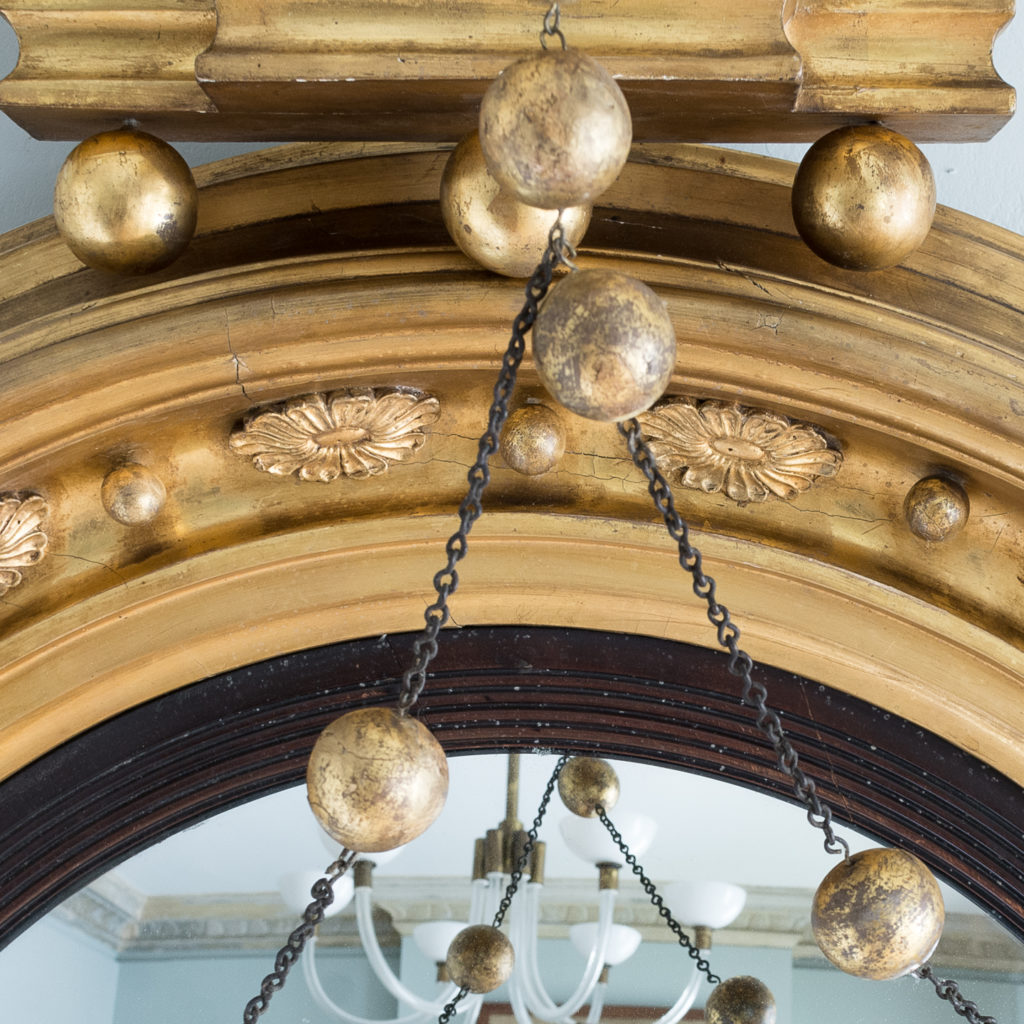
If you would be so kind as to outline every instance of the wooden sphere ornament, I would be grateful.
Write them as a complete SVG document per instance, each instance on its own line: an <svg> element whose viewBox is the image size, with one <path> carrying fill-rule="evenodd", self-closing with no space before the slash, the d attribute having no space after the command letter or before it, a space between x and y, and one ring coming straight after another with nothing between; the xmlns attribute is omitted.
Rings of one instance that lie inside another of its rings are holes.
<svg viewBox="0 0 1024 1024"><path fill-rule="evenodd" d="M500 185L487 168L478 134L474 132L459 144L448 159L442 178L440 196L442 213L446 227L453 240L466 255L487 269L506 276L517 278L529 277L538 265L547 247L549 233L558 216L555 212L528 205ZM592 209L590 205L578 205L562 211L562 223L567 241L574 247L579 244L589 223Z"/></svg>
<svg viewBox="0 0 1024 1024"><path fill-rule="evenodd" d="M751 976L736 976L719 983L711 991L705 1004L705 1018L709 1024L775 1024L777 1013L776 1003L770 990L758 979Z"/></svg>
<svg viewBox="0 0 1024 1024"><path fill-rule="evenodd" d="M623 93L611 75L593 59L575 49L550 49L527 57L506 68L487 90L481 103L479 127L480 141L488 167L501 186L532 206L558 210L594 202L615 180L627 160L632 137L631 117Z"/></svg>
<svg viewBox="0 0 1024 1024"><path fill-rule="evenodd" d="M194 234L199 196L188 164L170 145L144 132L127 128L102 133L85 140L70 153L57 176L54 197L54 215L58 231L74 254L89 267L127 275L147 274L170 264L183 252Z"/></svg>
<svg viewBox="0 0 1024 1024"><path fill-rule="evenodd" d="M161 480L149 468L133 463L126 463L112 470L104 479L101 486L101 500L109 516L123 525L139 525L152 521L162 509L166 498L166 490Z"/></svg>
<svg viewBox="0 0 1024 1024"><path fill-rule="evenodd" d="M348 712L327 726L316 741L307 768L307 790L310 807L323 829L342 846L361 853L383 852L407 843L426 830L442 810L448 790L448 767L444 751L429 730L420 722L389 707L371 707Z"/></svg>
<svg viewBox="0 0 1024 1024"><path fill-rule="evenodd" d="M606 812L611 810L617 802L620 790L617 774L610 764L602 759L580 756L568 761L559 776L558 783L559 796L568 810L580 817L593 818L597 816L597 807L602 807Z"/></svg>
<svg viewBox="0 0 1024 1024"><path fill-rule="evenodd" d="M674 329L665 302L642 282L614 271L598 269L574 272L554 286L542 304L532 332L533 358L544 386L561 405L586 418L606 422L625 420L651 407L666 390L675 364L676 346Z"/></svg>
<svg viewBox="0 0 1024 1024"><path fill-rule="evenodd" d="M970 511L969 498L964 488L954 481L938 476L930 476L917 481L908 493L904 503L904 511L907 522L912 532L921 539L932 542L943 541L957 533L966 524Z"/></svg>
<svg viewBox="0 0 1024 1024"><path fill-rule="evenodd" d="M522 407L510 414L502 431L500 442L500 453L508 467L523 475L540 475L553 469L564 454L565 444L565 431L558 414L546 406L538 404L531 404Z"/></svg>
<svg viewBox="0 0 1024 1024"><path fill-rule="evenodd" d="M812 906L812 929L819 948L835 966L852 975L879 980L898 978L914 970L928 960L938 943L944 922L944 905L938 883L925 865L912 854L896 849L874 848L853 855L830 872L818 888Z"/></svg>
<svg viewBox="0 0 1024 1024"><path fill-rule="evenodd" d="M926 157L910 139L880 125L870 124L837 129L822 138L808 150L796 174L792 194L793 217L798 231L807 245L825 261L846 269L872 271L896 266L918 248L930 230L935 211L936 197L934 177Z"/></svg>
<svg viewBox="0 0 1024 1024"><path fill-rule="evenodd" d="M460 932L451 943L446 957L446 969L452 982L461 988L466 987L473 993L480 994L492 991L508 980L514 967L514 951L510 940L496 927L481 924L467 927Z"/></svg>

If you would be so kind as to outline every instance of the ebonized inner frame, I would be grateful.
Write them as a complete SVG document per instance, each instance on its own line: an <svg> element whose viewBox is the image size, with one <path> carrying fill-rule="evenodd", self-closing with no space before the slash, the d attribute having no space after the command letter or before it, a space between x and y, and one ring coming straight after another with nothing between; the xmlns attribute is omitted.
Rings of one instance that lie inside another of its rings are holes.
<svg viewBox="0 0 1024 1024"><path fill-rule="evenodd" d="M133 853L220 810L301 781L314 739L331 718L356 706L393 702L414 634L342 642L264 661L198 682L130 710L76 737L0 784L0 947L67 896ZM773 751L754 726L753 712L739 702L739 682L727 673L725 656L700 647L635 635L552 628L499 626L446 630L418 711L450 754L533 748L599 754L697 772L791 799L789 784L775 766ZM837 819L915 853L1017 935L1024 939L1024 857L1018 841L1024 833L1024 796L1018 786L983 762L915 724L822 684L760 665L756 671L823 798L831 804ZM820 833L809 828L802 841L820 842Z"/></svg>

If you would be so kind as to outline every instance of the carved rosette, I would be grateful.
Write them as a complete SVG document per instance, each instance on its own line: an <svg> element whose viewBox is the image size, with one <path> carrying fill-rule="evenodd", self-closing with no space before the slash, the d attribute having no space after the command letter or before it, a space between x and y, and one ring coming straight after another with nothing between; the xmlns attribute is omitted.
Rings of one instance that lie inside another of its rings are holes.
<svg viewBox="0 0 1024 1024"><path fill-rule="evenodd" d="M385 388L349 388L328 394L316 393L293 398L275 409L252 413L230 439L232 450L252 458L253 466L262 471L281 476L295 474L305 481L331 482L341 476L363 478L383 473L394 463L405 461L424 444L427 429L441 414L438 399L409 389Z"/></svg>
<svg viewBox="0 0 1024 1024"><path fill-rule="evenodd" d="M682 485L712 494L722 491L737 502L762 502L773 496L788 500L807 490L818 478L835 476L842 463L842 453L829 447L824 433L812 425L797 423L769 410L745 408L713 401L697 402L673 399L638 417L661 470L664 474L679 473Z"/></svg>
<svg viewBox="0 0 1024 1024"><path fill-rule="evenodd" d="M47 536L40 527L48 512L47 504L41 496L33 495L23 498L12 495L0 497L0 598L24 579L21 569L37 564L45 556L48 540Z"/></svg>

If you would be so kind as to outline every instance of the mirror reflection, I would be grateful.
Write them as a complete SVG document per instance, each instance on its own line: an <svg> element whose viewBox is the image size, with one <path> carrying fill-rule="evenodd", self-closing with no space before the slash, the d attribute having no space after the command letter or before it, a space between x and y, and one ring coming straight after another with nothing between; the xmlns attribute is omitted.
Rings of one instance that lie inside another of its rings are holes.
<svg viewBox="0 0 1024 1024"><path fill-rule="evenodd" d="M11 1021L51 1024L71 1019L87 1024L238 1021L298 918L312 884L339 849L315 824L301 786L223 813L132 858L83 890L0 952L0 976ZM754 975L772 989L780 1020L811 1024L825 1012L832 1020L917 1022L955 1019L928 983L906 978L886 983L851 978L824 961L810 933L810 897L835 863L799 808L720 781L639 764L616 762L622 794L610 816L717 976ZM444 813L422 837L358 873L356 896L343 880L333 912L261 1019L296 1024L437 1019L436 1000L452 994L436 962L456 929L450 922L489 920L504 891L500 863L473 864L476 840L516 816L529 828L555 762L553 754L524 754L511 788L504 754L450 758L451 787ZM530 1010L535 1020L598 1020L643 1022L701 1019L710 984L664 924L628 865L619 870L617 895L601 895L597 864L623 859L607 837L580 825L555 796L539 831L546 855L507 921L518 953L515 978L479 1001L471 999L457 1023L512 1024ZM1024 1019L1024 1006L1017 996L1024 958L1020 943L945 885L946 925L932 964L943 977L956 977L964 994L1003 1024ZM877 844L842 828L854 852ZM595 929L602 907L615 928ZM608 943L599 957L594 942Z"/></svg>

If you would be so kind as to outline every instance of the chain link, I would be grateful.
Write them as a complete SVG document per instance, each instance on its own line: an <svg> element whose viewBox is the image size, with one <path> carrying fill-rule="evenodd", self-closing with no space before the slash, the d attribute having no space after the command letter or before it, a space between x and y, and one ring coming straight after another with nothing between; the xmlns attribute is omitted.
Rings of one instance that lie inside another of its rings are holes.
<svg viewBox="0 0 1024 1024"><path fill-rule="evenodd" d="M536 844L539 830L547 811L553 792L563 768L569 759L569 755L562 755L556 764L546 786L537 811L511 875L504 895L495 914L492 924L493 928L499 928L502 924L520 884L527 864Z"/></svg>
<svg viewBox="0 0 1024 1024"><path fill-rule="evenodd" d="M505 890L505 893L492 920L492 927L500 928L517 892L527 864L536 844L539 830L547 811L555 786L563 768L569 759L569 755L561 755L547 784L531 827ZM438 1024L447 1024L455 1013L458 1005L470 991L464 986L443 1009L438 1019Z"/></svg>
<svg viewBox="0 0 1024 1024"><path fill-rule="evenodd" d="M948 1001L956 1013L964 1017L973 1024L997 1024L996 1018L984 1015L980 1013L976 1004L961 995L958 984L954 981L949 979L940 979L936 977L930 965L926 963L912 973L914 977L931 982L939 998Z"/></svg>
<svg viewBox="0 0 1024 1024"><path fill-rule="evenodd" d="M794 793L807 810L807 821L825 834L824 849L831 854L841 854L849 861L849 844L832 830L832 809L817 796L815 783L800 768L798 755L785 734L779 715L767 706L767 689L752 677L753 661L739 646L740 631L732 621L727 608L717 601L715 580L703 572L701 552L690 543L688 527L676 510L670 487L658 468L652 451L643 438L639 422L634 418L617 426L626 440L632 460L648 481L648 491L670 534L678 545L680 565L693 577L693 592L707 603L709 621L715 626L718 643L729 652L728 671L742 682L742 700L756 710L756 726L771 743L779 770L791 780Z"/></svg>
<svg viewBox="0 0 1024 1024"><path fill-rule="evenodd" d="M701 956L701 952L672 915L652 880L648 877L620 833L612 823L603 807L597 806L597 815L620 851L633 873L639 880L645 892L663 920L676 937L680 946L684 948L700 972L704 973L711 984L718 984L722 979L711 971L709 962Z"/></svg>
<svg viewBox="0 0 1024 1024"><path fill-rule="evenodd" d="M326 909L334 902L333 885L349 868L357 856L355 852L343 849L338 859L328 867L324 877L317 880L311 888L312 901L304 910L302 923L290 933L285 944L277 953L273 972L263 978L260 988L260 993L248 1002L243 1012L243 1024L254 1024L265 1011L274 993L284 986L288 973L303 951L308 941L313 935L317 926L324 918Z"/></svg>
<svg viewBox="0 0 1024 1024"><path fill-rule="evenodd" d="M559 4L555 2L550 7L543 20L543 28L540 34L540 41L543 48L547 50L549 37L558 37L563 51L569 47L559 24L560 20Z"/></svg>
<svg viewBox="0 0 1024 1024"><path fill-rule="evenodd" d="M426 670L438 651L437 636L450 617L448 600L457 589L459 578L456 566L467 553L469 531L482 513L482 495L490 479L489 459L499 448L501 430L508 415L508 407L526 345L525 337L535 321L539 305L549 289L555 267L561 263L567 264L571 250L559 215L549 234L548 245L539 265L526 286L526 300L514 323L510 339L494 389L487 428L479 441L477 458L467 475L469 489L458 509L459 527L446 543L447 563L432 579L437 598L424 612L425 628L413 645L414 663L403 674L398 706L404 714L414 706L426 683Z"/></svg>

